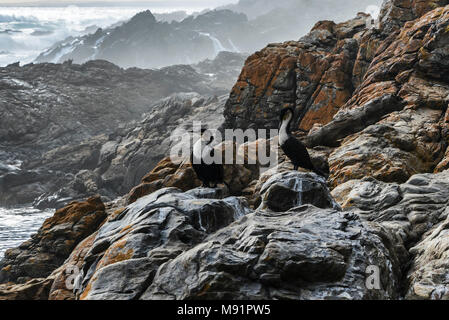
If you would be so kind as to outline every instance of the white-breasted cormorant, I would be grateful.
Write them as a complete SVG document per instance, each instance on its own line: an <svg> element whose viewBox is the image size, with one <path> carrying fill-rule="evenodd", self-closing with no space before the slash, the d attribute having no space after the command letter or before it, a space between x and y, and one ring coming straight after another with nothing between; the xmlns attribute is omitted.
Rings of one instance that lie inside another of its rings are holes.
<svg viewBox="0 0 449 320"><path fill-rule="evenodd" d="M314 166L312 162L309 154L304 144L302 143L291 134L291 130L290 126L293 119L294 114L294 110L291 108L286 108L281 111L280 117L279 140L279 144L281 148L294 165L294 170L296 170L300 167L313 171L319 175L325 176L321 171Z"/></svg>

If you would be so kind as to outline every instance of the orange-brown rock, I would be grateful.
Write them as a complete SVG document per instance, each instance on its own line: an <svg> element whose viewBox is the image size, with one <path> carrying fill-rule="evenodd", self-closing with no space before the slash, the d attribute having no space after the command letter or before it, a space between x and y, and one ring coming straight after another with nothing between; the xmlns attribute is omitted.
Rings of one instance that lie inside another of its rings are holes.
<svg viewBox="0 0 449 320"><path fill-rule="evenodd" d="M447 107L449 100L449 47L448 42L449 6L437 8L425 14L415 21L404 23L403 27L392 34L378 49L359 86L345 105L341 106L338 112L328 124L310 133L306 140L309 146L320 145L339 146L328 159L331 173L330 182L333 187L350 180L371 176L385 182L404 182L417 173L441 171L448 167L445 156L447 147ZM425 9L415 9L421 12Z"/></svg>
<svg viewBox="0 0 449 320"><path fill-rule="evenodd" d="M8 250L5 254L5 258L1 261L0 270L0 283L11 282L23 283L34 278L45 278L62 264L76 246L85 238L94 233L107 216L104 204L99 197L93 197L83 202L74 202L56 212L53 217L47 219L39 230L37 234L17 248Z"/></svg>
<svg viewBox="0 0 449 320"><path fill-rule="evenodd" d="M95 232L80 243L71 254L64 264L52 273L54 280L49 291L48 298L50 300L75 300L76 298L73 292L73 288L76 277L81 270L84 262L84 258L89 251L96 237L98 232Z"/></svg>
<svg viewBox="0 0 449 320"><path fill-rule="evenodd" d="M224 111L226 122L225 126L229 128L276 128L278 124L278 116L280 109L287 107L294 107L301 121L300 129L308 130L316 123L327 124L338 110L351 96L354 87L352 83L352 72L358 49L358 42L353 36L365 28L367 16L361 13L356 19L344 23L336 24L330 21L322 21L316 24L310 33L297 42L292 41L281 44L272 44L248 58L237 83L233 89Z"/></svg>
<svg viewBox="0 0 449 320"><path fill-rule="evenodd" d="M4 284L0 285L0 301L3 300L47 300L52 281L50 278L46 279L40 278L42 279L33 279L24 284Z"/></svg>
<svg viewBox="0 0 449 320"><path fill-rule="evenodd" d="M224 164L224 179L230 188L229 193L237 195L241 195L243 190L254 180L258 178L260 167L264 165L258 162L257 154L257 150L265 150L268 156L271 147L274 154L277 150L277 142L272 143L268 140L262 139L240 145L230 142L224 142L215 147L221 153ZM186 191L201 186L201 182L197 177L193 169L189 159L176 159L173 161L168 157L160 162L153 170L142 179L142 183L131 190L127 197L128 203L132 203L142 197L162 188L169 187L174 187ZM226 153L232 151L232 163L226 163Z"/></svg>

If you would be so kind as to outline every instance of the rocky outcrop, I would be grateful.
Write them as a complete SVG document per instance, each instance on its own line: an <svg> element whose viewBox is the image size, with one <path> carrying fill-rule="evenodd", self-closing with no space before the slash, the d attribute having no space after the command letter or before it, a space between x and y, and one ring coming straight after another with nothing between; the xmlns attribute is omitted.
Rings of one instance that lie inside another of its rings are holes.
<svg viewBox="0 0 449 320"><path fill-rule="evenodd" d="M447 43L448 7L446 1L386 1L383 7L379 27L367 29L366 21L368 16L361 14L354 20L338 24L327 21L318 22L310 33L298 41L271 45L249 57L225 107L225 126L233 128L255 128L277 127L279 110L286 107L296 108L298 129L309 133L303 139L309 147L324 146L336 149L329 155L330 180L331 186L335 187L347 181L370 176L382 181L404 183L414 174L441 171L447 168L447 118L446 114L449 103L448 70L446 59L449 51Z"/></svg>
<svg viewBox="0 0 449 320"><path fill-rule="evenodd" d="M105 207L99 197L91 198L84 202L72 203L66 207L57 211L54 216L46 220L39 230L37 234L33 235L31 239L25 242L18 248L8 250L5 254L5 258L0 262L0 283L11 282L23 283L34 278L45 278L63 263L80 241L94 232L105 219L107 215L105 211Z"/></svg>
<svg viewBox="0 0 449 320"><path fill-rule="evenodd" d="M207 59L191 66L199 73L208 75L210 77L211 85L218 88L232 88L239 75L248 55L243 53L225 51L221 51L214 59Z"/></svg>
<svg viewBox="0 0 449 320"><path fill-rule="evenodd" d="M92 61L82 65L68 63L62 64L30 64L22 67L14 66L0 68L1 119L0 140L3 146L13 146L19 143L23 145L46 150L64 145L68 142L78 142L95 135L111 132L122 123L137 119L142 113L150 111L151 105L158 100L177 92L198 92L204 94L216 93L207 86L208 77L197 73L190 66L176 66L158 70L122 69L106 61ZM19 123L15 119L24 119Z"/></svg>
<svg viewBox="0 0 449 320"><path fill-rule="evenodd" d="M339 186L332 191L333 195L345 210L355 212L363 219L379 223L388 230L390 234L395 235L396 250L404 263L403 267L409 270L404 286L404 294L407 299L447 299L448 286L447 279L448 252L447 237L449 194L448 195L449 171L437 174L422 174L413 176L405 184L386 183L378 181L372 178L366 178L362 180L353 180ZM410 248L408 252L404 250L403 246Z"/></svg>
<svg viewBox="0 0 449 320"><path fill-rule="evenodd" d="M152 283L140 298L145 299L339 299L388 299L395 298L398 282L398 263L393 253L387 249L389 245L386 234L362 224L355 215L341 213L328 209L321 209L305 205L286 212L277 213L261 211L249 214L237 222L207 238L205 242L182 254L161 266L155 275ZM365 284L365 271L370 264L379 266L382 270L382 290L367 290Z"/></svg>
<svg viewBox="0 0 449 320"><path fill-rule="evenodd" d="M93 59L104 59L124 67L157 68L177 64L193 64L205 59L213 59L220 51L245 52L253 52L262 48L268 43L297 39L306 33L317 20L332 19L343 21L366 9L368 5L380 4L380 0L348 0L344 7L332 0L318 0L312 4L305 1L263 1L259 0L246 2L192 14L179 21L162 21L160 15L154 15L148 10L137 14L128 21L103 29L99 29L89 35L70 37L57 43L39 55L36 62L51 62L60 63L70 59L80 64Z"/></svg>
<svg viewBox="0 0 449 320"><path fill-rule="evenodd" d="M225 112L226 126L233 128L246 128L250 127L263 128L269 127L276 128L278 123L278 115L281 108L292 107L296 109L300 121L300 128L308 130L316 123L324 124L330 121L337 111L351 96L354 89L352 82L352 71L358 50L358 41L352 37L366 28L367 15L361 14L356 19L339 24L329 21L324 21L317 23L310 33L297 42L292 41L281 44L273 44L249 57L226 105Z"/></svg>
<svg viewBox="0 0 449 320"><path fill-rule="evenodd" d="M28 282L24 284L0 284L0 301L3 300L48 300L49 293L50 289L53 279L33 279Z"/></svg>
<svg viewBox="0 0 449 320"><path fill-rule="evenodd" d="M449 237L448 233L449 221L449 217L447 219L432 229L424 236L422 241L416 246L411 249L411 253L416 257L412 260L412 264L408 276L408 291L406 295L406 299L415 299L449 300L449 294L448 270L449 262ZM447 218L447 207L445 215Z"/></svg>
<svg viewBox="0 0 449 320"><path fill-rule="evenodd" d="M194 245L200 243L208 235L229 224L246 213L240 200L236 198L216 199L203 199L203 193L181 193L179 189L169 188L160 190L135 202L129 206L114 219L109 220L104 226L100 228L89 252L84 259L83 269L84 275L79 293L81 299L134 299L142 293L161 264L175 257ZM111 281L119 275L120 281Z"/></svg>
<svg viewBox="0 0 449 320"><path fill-rule="evenodd" d="M251 165L225 165L225 177L231 188L201 189L187 158L163 158L126 197L108 205L109 218L102 224L107 214L99 199L90 199L102 207L98 211L103 217L74 238L59 213L30 242L10 251L0 264L2 281L11 280L22 283L0 285L0 297L35 296L56 299L337 299L448 299L448 244L447 239L449 192L447 163L448 83L447 71L449 7L444 1L385 1L379 28L365 29L366 15L344 23L320 22L300 41L272 45L250 57L225 107L224 127L272 127L277 125L276 115L280 108L293 105L297 112L297 136L308 144L314 162L325 171L329 169L329 180L304 170L292 171L291 162L280 152L278 165L268 170L258 163ZM187 110L189 120L197 119L196 108L214 127L224 120L204 111L225 103L223 98L199 102L197 94L190 94L179 100L169 98L163 105L167 112L155 112L144 120L142 127L135 125L117 140L108 136L99 143L106 165L77 172L76 183L93 192L97 183L120 172L121 165L129 160L129 168L135 168L133 159L146 159L150 150L171 145L164 138L156 139L150 129L165 126L171 131L179 125L176 110ZM63 236L52 242L65 256L34 275L25 274L26 268L36 258L38 262L36 270L40 270L41 253L48 254L36 242L46 229L77 239L67 242ZM251 157L248 151L268 141L260 139L238 146L230 140L215 147L217 151L236 150L247 160ZM17 171L12 161L0 169L6 172ZM77 203L63 210L77 217ZM81 151L76 163L91 163ZM139 158L139 150L148 147L145 157ZM63 161L55 153L55 166ZM80 272L73 277L73 267Z"/></svg>
<svg viewBox="0 0 449 320"><path fill-rule="evenodd" d="M227 298L238 299L261 298L318 299L384 299L397 297L399 281L401 271L392 240L382 227L369 223L364 223L353 213L343 213L333 209L333 203L323 204L322 208L312 206L313 198L309 197L306 189L298 190L299 201L284 207L284 211L274 212L268 209L253 211L242 198L223 198L212 189L195 189L185 192L175 188L165 188L139 199L136 202L117 212L96 232L79 244L67 261L51 276L54 280L50 292L50 299L73 299L77 296L81 299L184 299ZM369 290L365 285L365 270L370 265L378 265L382 271L382 290ZM81 270L76 281L75 295L65 287L67 276L66 268L76 266ZM318 177L297 174L295 180L305 186L309 183L322 184Z"/></svg>
<svg viewBox="0 0 449 320"><path fill-rule="evenodd" d="M329 159L332 186L336 186L349 180L361 178L368 175L387 182L404 182L414 174L434 171L435 168L444 168L444 158L447 147L447 125L445 116L449 102L449 90L446 73L441 70L448 70L445 57L449 54L446 31L449 21L448 17L449 7L447 6L429 12L413 23L406 23L402 29L388 38L379 49L366 74L362 83L357 89L350 101L345 104L331 122L319 129L310 133L308 139L309 145L321 144L338 146Z"/></svg>

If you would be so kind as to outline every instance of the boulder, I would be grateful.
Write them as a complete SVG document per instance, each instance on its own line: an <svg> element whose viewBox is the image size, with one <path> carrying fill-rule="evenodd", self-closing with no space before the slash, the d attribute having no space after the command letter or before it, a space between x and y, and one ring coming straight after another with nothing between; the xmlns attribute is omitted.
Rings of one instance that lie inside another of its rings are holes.
<svg viewBox="0 0 449 320"><path fill-rule="evenodd" d="M391 240L385 231L361 222L355 214L317 208L310 205L304 205L285 212L275 212L258 211L247 215L238 221L210 236L202 243L160 266L148 288L143 293L140 298L145 300L164 299L230 299L234 300L265 299L311 300L316 299L397 299L400 274L399 263L391 246ZM370 265L379 266L381 290L368 290L366 284L366 270Z"/></svg>
<svg viewBox="0 0 449 320"><path fill-rule="evenodd" d="M245 215L248 211L242 200L234 197L222 199L211 199L210 189L198 189L189 193L183 193L177 188L165 188L137 200L114 218L109 220L100 229L83 260L82 269L81 287L76 290L81 299L134 299L139 297L149 284L160 265L203 241L210 234L226 226Z"/></svg>
<svg viewBox="0 0 449 320"><path fill-rule="evenodd" d="M85 238L92 234L105 219L107 215L105 211L105 206L99 197L94 197L82 202L73 202L66 207L56 211L53 217L47 219L37 233L29 240L23 243L17 248L11 249L6 251L4 259L0 261L0 283L12 282L23 283L34 278L44 278L48 276L57 268L62 265L65 260L71 253L74 248Z"/></svg>
<svg viewBox="0 0 449 320"><path fill-rule="evenodd" d="M257 52L248 58L226 104L224 114L226 121L224 125L228 128L277 128L280 108L291 107L296 109L297 117L296 121L301 129L308 130L316 123L327 124L337 112L350 98L354 89L352 82L352 71L358 50L358 42L351 37L365 28L367 16L361 13L357 18L348 22L337 24L330 21L323 21L316 24L310 33L296 42L291 41L280 44L271 44L263 50Z"/></svg>
<svg viewBox="0 0 449 320"><path fill-rule="evenodd" d="M255 189L255 196L259 198L260 204L259 209L266 210L270 210L278 212L284 212L296 207L308 204L324 209L330 208L335 209L340 209L339 205L333 199L326 184L325 178L313 173L306 172L286 171L276 172L281 168L277 167L264 173L259 180Z"/></svg>

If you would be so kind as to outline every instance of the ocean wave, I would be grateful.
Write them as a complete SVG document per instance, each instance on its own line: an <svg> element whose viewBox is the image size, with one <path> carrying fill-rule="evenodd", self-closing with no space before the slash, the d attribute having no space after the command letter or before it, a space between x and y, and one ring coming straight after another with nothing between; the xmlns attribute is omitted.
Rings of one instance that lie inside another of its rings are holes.
<svg viewBox="0 0 449 320"><path fill-rule="evenodd" d="M43 211L30 207L17 208L9 209L0 207L0 260L2 259L6 250L17 247L22 243L30 238L32 234L36 233L46 219L52 216L55 210L49 210Z"/></svg>

